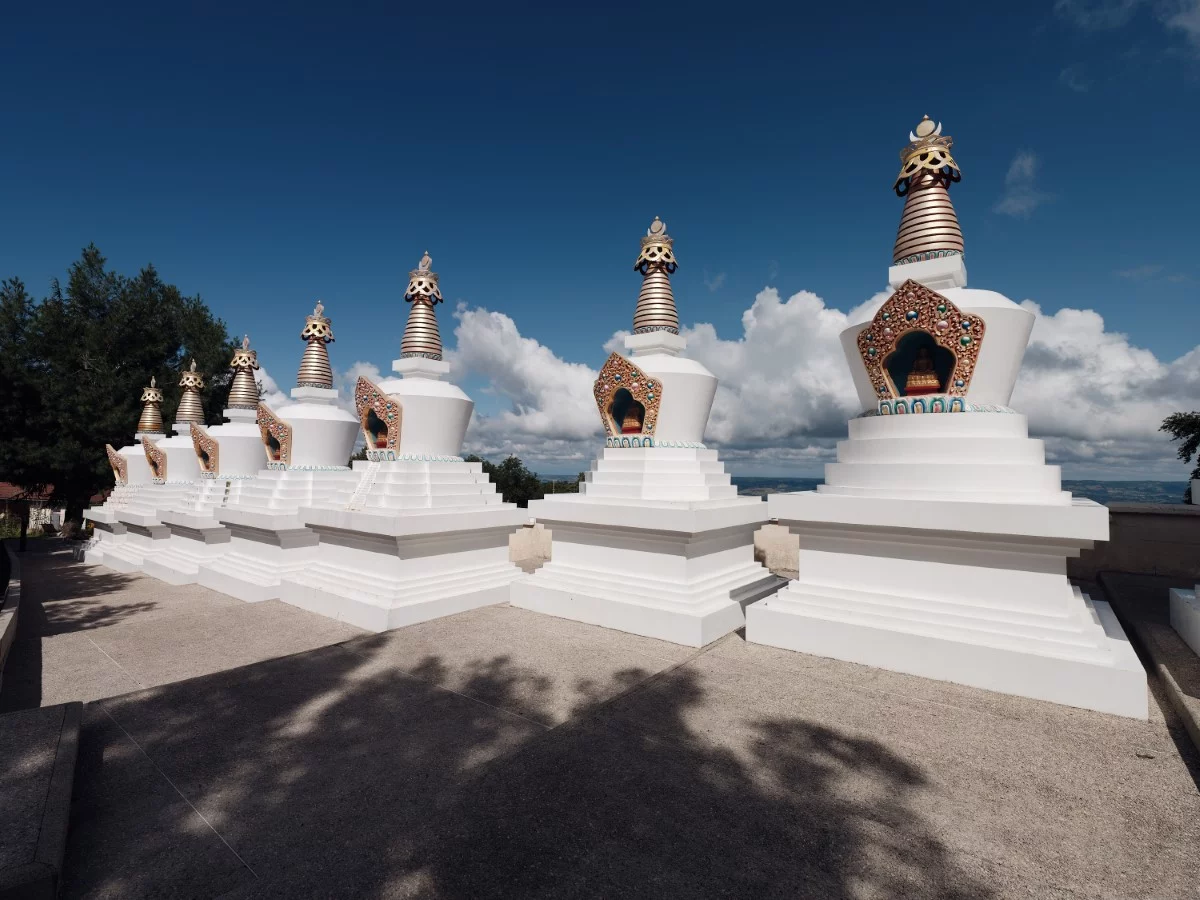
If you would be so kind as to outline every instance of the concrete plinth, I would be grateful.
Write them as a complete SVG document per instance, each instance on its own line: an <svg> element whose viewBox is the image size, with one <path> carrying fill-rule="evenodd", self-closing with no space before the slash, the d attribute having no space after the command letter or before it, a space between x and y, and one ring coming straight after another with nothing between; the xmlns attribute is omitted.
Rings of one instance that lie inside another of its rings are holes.
<svg viewBox="0 0 1200 900"><path fill-rule="evenodd" d="M198 582L200 565L217 559L230 548L231 534L228 528L211 518L180 511L163 511L163 522L170 530L171 538L163 550L144 560L143 572L171 584L189 584Z"/></svg>
<svg viewBox="0 0 1200 900"><path fill-rule="evenodd" d="M602 503L565 495L533 502L529 509L554 535L551 562L513 584L510 602L523 608L689 646L700 647L743 626L745 606L776 590L783 582L754 560L753 535L766 519L765 503L749 497L691 503Z"/></svg>
<svg viewBox="0 0 1200 900"><path fill-rule="evenodd" d="M230 538L227 548L216 557L199 563L196 581L204 586L249 603L279 598L281 578L304 567L311 560L318 541L317 535L307 528L293 515L230 508L219 512L220 521L229 530Z"/></svg>
<svg viewBox="0 0 1200 900"><path fill-rule="evenodd" d="M770 513L800 537L799 579L747 610L747 641L1141 719L1148 713L1145 672L1106 603L1093 602L1065 579L1065 560L1107 533L1104 507L1079 499L1069 506L875 498L809 493L771 495Z"/></svg>
<svg viewBox="0 0 1200 900"><path fill-rule="evenodd" d="M512 532L528 518L525 512L507 504L493 504L489 507L454 512L442 510L408 511L400 515L318 508L300 510L300 518L320 537L319 552L304 569L282 576L280 598L285 602L377 633L509 600L509 586L522 572L509 559L508 543Z"/></svg>
<svg viewBox="0 0 1200 900"><path fill-rule="evenodd" d="M1200 601L1198 601L1196 590L1178 589L1170 589L1170 620L1174 629L1196 654L1200 656Z"/></svg>

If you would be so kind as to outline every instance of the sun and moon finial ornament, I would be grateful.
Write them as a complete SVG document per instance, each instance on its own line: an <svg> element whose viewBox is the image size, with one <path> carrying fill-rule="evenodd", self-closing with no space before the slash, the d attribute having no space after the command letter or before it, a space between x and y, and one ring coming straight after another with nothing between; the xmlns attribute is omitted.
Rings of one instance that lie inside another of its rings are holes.
<svg viewBox="0 0 1200 900"><path fill-rule="evenodd" d="M256 409L260 392L253 371L259 369L256 351L251 349L249 336L245 335L239 350L235 351L229 367L235 371L229 394L228 402L229 408L242 409Z"/></svg>
<svg viewBox="0 0 1200 900"><path fill-rule="evenodd" d="M303 388L309 387L331 390L333 385L332 372L326 345L334 341L330 319L324 316L324 304L318 300L312 314L308 316L300 336L306 343L297 378L297 386Z"/></svg>
<svg viewBox="0 0 1200 900"><path fill-rule="evenodd" d="M910 141L900 153L902 167L893 185L896 194L905 198L905 205L893 250L893 264L899 265L963 253L963 238L956 214L948 193L949 186L961 180L960 169L950 153L954 139L942 133L942 124L925 116L909 134Z"/></svg>
<svg viewBox="0 0 1200 900"><path fill-rule="evenodd" d="M426 250L416 268L410 272L410 277L403 299L411 305L409 315L401 345L401 358L422 357L440 361L442 357L442 346L434 306L443 301L437 273L432 271L432 259Z"/></svg>
<svg viewBox="0 0 1200 900"><path fill-rule="evenodd" d="M634 317L634 335L663 330L677 335L679 331L678 315L669 276L677 270L677 263L673 250L673 240L667 233L665 224L657 215L642 238L640 251L633 268L642 274L643 280Z"/></svg>

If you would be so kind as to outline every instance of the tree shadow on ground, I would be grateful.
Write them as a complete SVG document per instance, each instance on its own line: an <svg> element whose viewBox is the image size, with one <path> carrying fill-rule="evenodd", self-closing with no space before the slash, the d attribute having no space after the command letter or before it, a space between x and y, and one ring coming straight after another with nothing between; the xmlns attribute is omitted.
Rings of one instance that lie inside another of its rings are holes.
<svg viewBox="0 0 1200 900"><path fill-rule="evenodd" d="M707 697L703 677L686 666L656 677L638 668L614 666L608 677L575 680L575 719L554 729L548 678L501 655L468 663L464 688L442 689L455 666L434 655L423 659L417 678L399 673L386 641L368 638L88 705L66 867L66 896L311 896L418 897L765 896L984 898L991 892L958 867L910 802L927 784L920 768L882 746L800 718L763 718L748 729L714 719L705 728L693 724Z"/></svg>
<svg viewBox="0 0 1200 900"><path fill-rule="evenodd" d="M46 637L112 626L158 607L154 601L105 603L102 598L108 596L116 597L136 577L73 561L66 541L47 541L35 551L20 554L22 587L16 636L5 665L4 679L0 687L0 713L38 707L42 700L42 640Z"/></svg>

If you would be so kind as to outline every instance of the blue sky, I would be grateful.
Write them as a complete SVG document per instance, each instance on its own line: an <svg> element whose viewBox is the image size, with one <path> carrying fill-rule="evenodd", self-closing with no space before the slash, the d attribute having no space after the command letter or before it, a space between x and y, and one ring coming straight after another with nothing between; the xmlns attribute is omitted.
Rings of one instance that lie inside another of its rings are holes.
<svg viewBox="0 0 1200 900"><path fill-rule="evenodd" d="M235 332L248 331L264 363L287 388L301 353L298 331L315 298L323 299L335 323L334 366L364 359L386 369L400 347L406 273L428 248L449 303L438 311L449 344L457 300L509 314L519 329L565 359L599 366L606 338L630 322L639 282L632 269L640 234L656 213L668 222L681 264L675 282L682 321L712 323L722 337L738 338L742 314L765 285L787 296L806 289L845 310L883 288L901 202L890 190L908 130L925 113L944 121L964 176L953 195L964 230L972 285L1036 300L1049 314L1062 307L1096 310L1108 327L1167 362L1190 351L1200 335L1197 146L1200 142L1200 15L1195 2L969 3L922 20L910 4L806 5L456 5L422 12L389 4L322 4L286 13L248 12L233 5L123 5L7 11L0 75L6 86L0 160L0 275L18 275L40 296L90 240L126 272L149 261L187 293L199 293Z"/></svg>

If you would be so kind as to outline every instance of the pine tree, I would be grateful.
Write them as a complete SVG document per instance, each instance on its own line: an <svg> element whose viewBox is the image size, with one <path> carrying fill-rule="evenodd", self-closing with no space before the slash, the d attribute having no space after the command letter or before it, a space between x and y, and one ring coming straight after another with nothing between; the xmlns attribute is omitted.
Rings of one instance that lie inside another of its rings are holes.
<svg viewBox="0 0 1200 900"><path fill-rule="evenodd" d="M49 296L35 305L17 279L0 284L0 394L0 479L19 485L29 494L51 489L50 499L66 504L65 520L78 524L89 498L112 481L104 447L131 444L138 418L140 389L153 374L161 384L175 384L176 373L196 358L199 369L211 374L203 399L209 424L219 423L231 378L226 366L234 344L221 320L215 319L199 297L185 298L175 286L164 283L151 265L130 279L108 269L100 251L91 244L69 269L65 286L55 279ZM170 422L180 394L168 391L163 417Z"/></svg>

